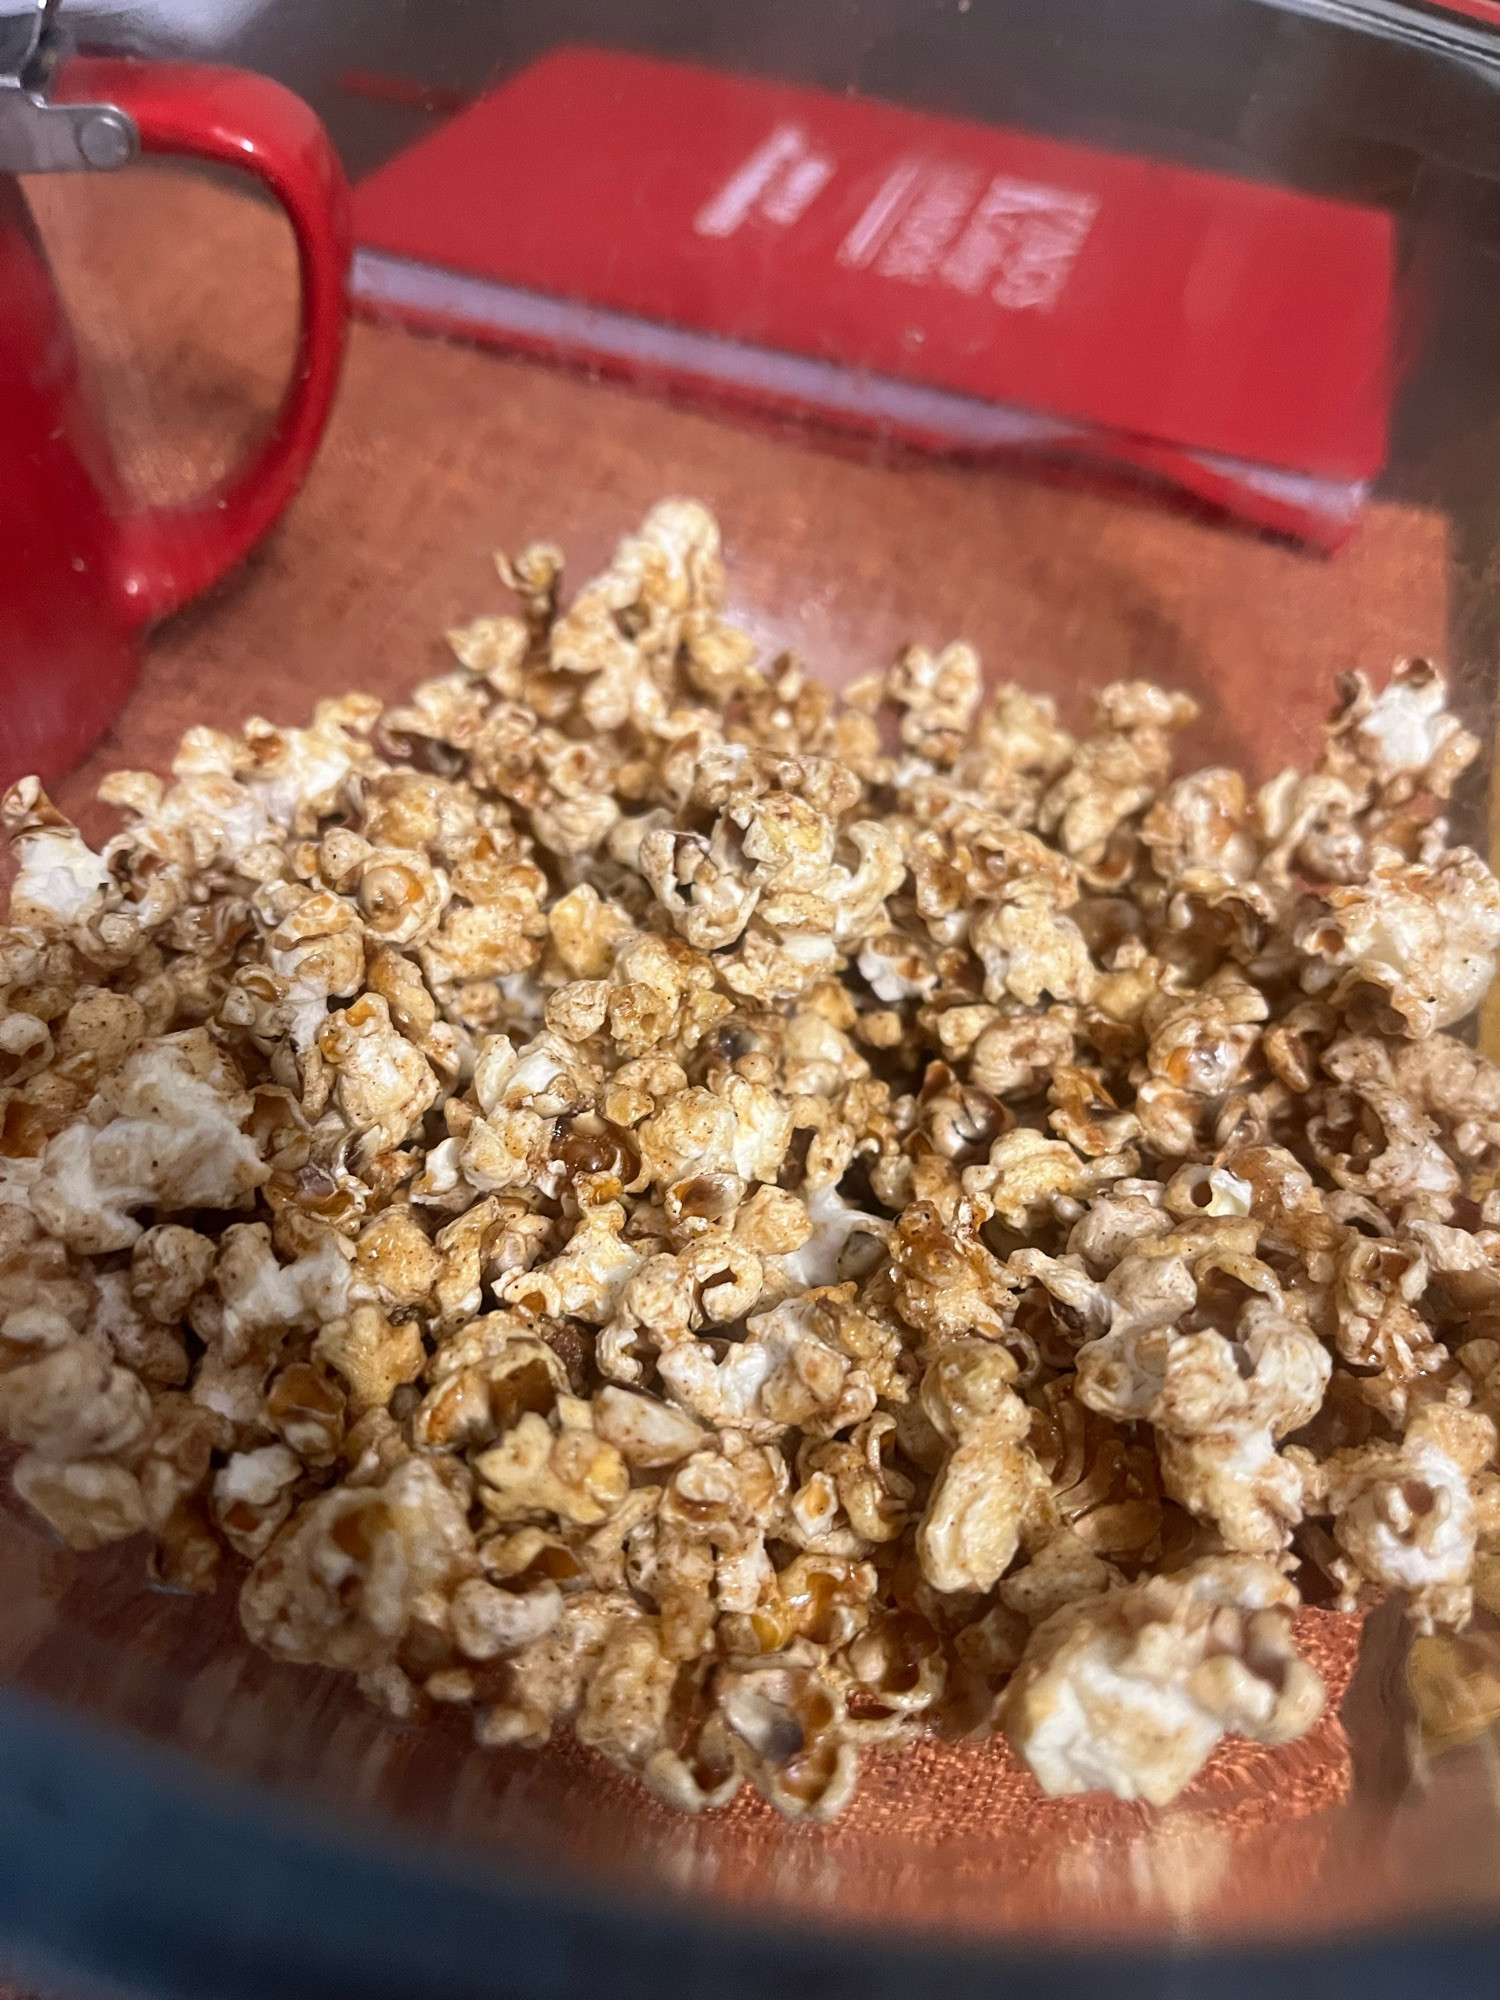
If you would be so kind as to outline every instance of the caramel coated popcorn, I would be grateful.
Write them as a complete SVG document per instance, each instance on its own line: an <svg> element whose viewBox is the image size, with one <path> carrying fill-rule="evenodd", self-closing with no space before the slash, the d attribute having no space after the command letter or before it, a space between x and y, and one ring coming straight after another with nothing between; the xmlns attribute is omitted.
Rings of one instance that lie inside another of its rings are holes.
<svg viewBox="0 0 1500 2000"><path fill-rule="evenodd" d="M500 564L521 609L449 634L455 667L389 711L365 696L321 703L310 728L189 731L171 780L123 772L103 787L124 828L96 855L29 779L3 801L19 871L0 957L0 1418L18 1494L74 1549L142 1536L154 1582L202 1592L233 1576L249 1636L280 1659L342 1669L397 1718L465 1706L481 1745L538 1745L565 1728L684 1811L721 1805L747 1780L790 1817L828 1818L852 1796L861 1757L924 1732L1007 1736L1046 1790L1169 1802L1229 1731L1280 1744L1312 1726L1324 1691L1292 1642L1300 1590L1349 1609L1398 1592L1424 1634L1460 1631L1500 1559L1500 1071L1450 1032L1484 995L1500 952L1500 888L1476 854L1448 844L1443 801L1476 751L1426 662L1344 683L1319 765L1255 788L1229 769L1173 777L1172 744L1193 703L1140 681L1106 687L1076 741L1045 699L985 683L970 647L912 648L838 700L726 622L716 524L682 500L663 503L570 604L549 546Z"/></svg>

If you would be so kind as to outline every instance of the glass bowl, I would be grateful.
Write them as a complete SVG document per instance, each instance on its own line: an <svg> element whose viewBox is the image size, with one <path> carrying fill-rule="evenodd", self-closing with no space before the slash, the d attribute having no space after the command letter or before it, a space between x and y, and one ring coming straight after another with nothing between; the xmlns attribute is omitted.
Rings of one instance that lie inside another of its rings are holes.
<svg viewBox="0 0 1500 2000"><path fill-rule="evenodd" d="M990 673L1048 693L1077 721L1093 688L1135 674L1188 690L1201 706L1178 763L1231 762L1258 779L1310 753L1338 673L1426 654L1448 662L1462 714L1491 744L1500 606L1496 227L1485 181L1500 160L1489 7L1219 4L1054 4L1044 25L1024 0L753 9L709 23L695 10L571 6L542 32L534 9L447 4L415 26L402 10L236 10L217 51L278 73L312 98L356 171L375 166L467 96L566 39L676 56L989 121L1376 206L1395 218L1405 335L1385 461L1351 538L1331 556L1236 523L1154 479L1084 477L1076 464L927 450L782 409L755 411L359 319L332 425L306 486L273 537L216 592L160 628L114 731L54 792L91 839L113 824L93 792L108 769L163 768L190 723L306 719L315 699L361 687L389 699L441 667L447 627L507 604L490 552L556 540L576 585L665 493L699 496L721 520L733 614L769 649L791 649L831 684L883 665L902 643L971 639ZM478 1751L457 1716L404 1731L330 1674L275 1664L243 1638L229 1584L205 1600L148 1591L137 1544L85 1556L57 1548L7 1492L0 1504L0 1956L37 1981L187 1995L715 1993L1077 1992L1106 1978L1127 1993L1242 1992L1289 1973L1337 1992L1488 1991L1500 1927L1500 1655L1485 1628L1467 1643L1469 1723L1440 1744L1422 1735L1398 1606L1354 1620L1312 1605L1300 1630L1334 1697L1311 1736L1275 1753L1233 1740L1166 1812L1093 1797L1046 1802L1007 1750L926 1742L869 1764L857 1802L831 1827L787 1826L756 1796L689 1821L568 1740L539 1753ZM118 454L139 493L172 502L219 476L271 420L295 327L295 261L284 222L231 178L145 168L28 189ZM214 39L188 9L90 17L79 32L156 50ZM1487 757L1457 804L1461 834L1489 851Z"/></svg>

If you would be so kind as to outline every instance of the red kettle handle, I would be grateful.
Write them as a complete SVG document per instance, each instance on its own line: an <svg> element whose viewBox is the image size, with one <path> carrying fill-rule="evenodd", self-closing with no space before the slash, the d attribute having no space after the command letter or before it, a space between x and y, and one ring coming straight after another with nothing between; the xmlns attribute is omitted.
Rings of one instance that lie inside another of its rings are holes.
<svg viewBox="0 0 1500 2000"><path fill-rule="evenodd" d="M112 103L135 119L144 152L200 158L250 171L276 196L290 219L297 245L301 280L301 317L293 375L269 434L249 462L191 505L141 510L123 522L119 584L129 622L142 624L163 617L212 585L256 544L291 500L316 450L338 382L345 336L351 231L348 185L321 122L299 98L268 79L224 67L77 56L65 64L52 95L59 101Z"/></svg>

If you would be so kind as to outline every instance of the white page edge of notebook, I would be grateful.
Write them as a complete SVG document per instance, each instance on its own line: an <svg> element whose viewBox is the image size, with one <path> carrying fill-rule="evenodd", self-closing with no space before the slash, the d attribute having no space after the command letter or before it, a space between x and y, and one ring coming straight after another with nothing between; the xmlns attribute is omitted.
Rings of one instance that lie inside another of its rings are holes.
<svg viewBox="0 0 1500 2000"><path fill-rule="evenodd" d="M502 337L542 343L579 358L605 359L755 394L827 414L898 427L962 450L1080 445L1111 456L1109 434L1101 429L934 388L522 288L362 247L355 254L350 280L351 297L368 308L412 311ZM1351 524L1369 497L1371 482L1330 479L1185 447L1169 447L1220 479L1334 524Z"/></svg>

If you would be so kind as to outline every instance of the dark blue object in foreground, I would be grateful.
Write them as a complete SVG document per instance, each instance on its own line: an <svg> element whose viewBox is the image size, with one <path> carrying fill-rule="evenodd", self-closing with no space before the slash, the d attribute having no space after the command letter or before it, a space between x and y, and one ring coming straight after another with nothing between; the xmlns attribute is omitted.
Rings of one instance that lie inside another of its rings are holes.
<svg viewBox="0 0 1500 2000"><path fill-rule="evenodd" d="M79 1723L44 1703L0 1692L0 1962L57 1982L104 1983L166 2000L619 2000L667 2000L700 1993L716 2000L911 2000L912 1995L1090 1997L1107 1987L1113 2000L1263 2000L1268 1990L1314 1991L1321 2000L1469 2000L1494 1995L1500 1932L1493 1928L1230 1953L1130 1955L947 1946L936 1940L755 1927L747 1922L590 1901L484 1870L472 1861L370 1838L203 1775L178 1754L138 1745Z"/></svg>

